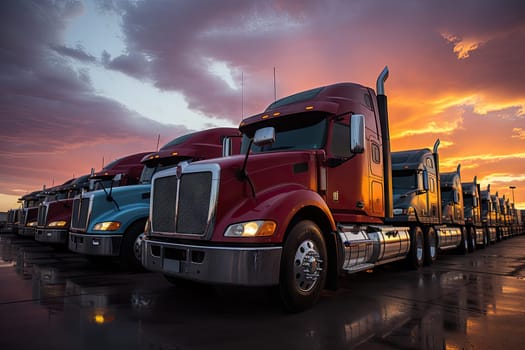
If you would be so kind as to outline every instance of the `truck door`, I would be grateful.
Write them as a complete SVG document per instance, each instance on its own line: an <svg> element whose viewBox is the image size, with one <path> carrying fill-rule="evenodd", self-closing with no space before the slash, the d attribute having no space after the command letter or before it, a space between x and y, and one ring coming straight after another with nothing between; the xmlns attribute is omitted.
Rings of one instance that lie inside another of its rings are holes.
<svg viewBox="0 0 525 350"><path fill-rule="evenodd" d="M326 163L326 200L337 221L353 221L357 219L348 215L383 216L383 193L382 162L380 142L377 136L377 131L369 128L375 125L373 114L366 117L365 121L366 129L366 144L364 153L358 154L352 154L349 149L350 121L350 114L332 122L326 147L328 159Z"/></svg>
<svg viewBox="0 0 525 350"><path fill-rule="evenodd" d="M427 213L427 217L430 223L438 219L439 214L438 205L442 205L438 201L438 194L436 169L433 157L427 157L425 160L425 168L428 175L428 187L426 199L427 199L426 208L428 209Z"/></svg>

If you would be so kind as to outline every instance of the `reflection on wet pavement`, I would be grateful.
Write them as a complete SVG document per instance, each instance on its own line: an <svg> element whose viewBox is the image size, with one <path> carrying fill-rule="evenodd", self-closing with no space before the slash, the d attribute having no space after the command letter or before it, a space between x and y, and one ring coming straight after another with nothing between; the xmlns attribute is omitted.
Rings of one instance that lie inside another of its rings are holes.
<svg viewBox="0 0 525 350"><path fill-rule="evenodd" d="M271 291L259 289L196 286L181 288L172 285L157 273L122 273L112 261L93 262L82 256L56 249L16 235L2 234L0 238L0 349L26 349L43 348L66 349L204 349L217 348L240 349L284 348L321 349L479 349L522 348L525 344L522 330L525 324L525 236L516 237L465 256L450 254L442 257L432 266L416 271L406 271L401 264L381 267L372 272L353 275L341 279L341 288L335 292L326 291L318 305L303 313L290 315L282 312L273 299Z"/></svg>

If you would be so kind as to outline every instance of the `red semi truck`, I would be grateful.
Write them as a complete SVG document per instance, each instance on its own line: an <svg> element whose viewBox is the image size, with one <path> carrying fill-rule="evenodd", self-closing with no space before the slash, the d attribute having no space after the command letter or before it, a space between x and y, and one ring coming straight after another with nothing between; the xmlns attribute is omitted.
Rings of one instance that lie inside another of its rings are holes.
<svg viewBox="0 0 525 350"><path fill-rule="evenodd" d="M393 214L393 182L387 107L384 85L389 73L386 67L377 79L377 94L370 88L354 83L340 83L306 91L275 101L264 112L245 119L240 124L244 154L182 165L157 173L152 179L152 192L149 218L142 246L142 263L147 269L162 272L171 281L190 280L205 283L250 286L275 286L285 308L293 312L307 309L316 302L323 288L336 288L339 275L360 271L404 258L415 267L433 259L443 240L434 240L433 249L425 249L428 231L419 229L417 222L395 221ZM454 242L448 246L468 248L464 227L463 208L458 206L459 221L438 227L443 232L449 230ZM454 195L463 196L458 175L451 176L452 202L456 202ZM438 202L434 212L442 209ZM441 188L434 182L434 191Z"/></svg>
<svg viewBox="0 0 525 350"><path fill-rule="evenodd" d="M88 174L75 179L69 184L59 187L52 191L48 191L45 199L38 207L37 223L35 235L35 240L47 243L66 243L65 239L71 218L72 202L72 197L76 194L89 187L89 179L92 175Z"/></svg>
<svg viewBox="0 0 525 350"><path fill-rule="evenodd" d="M55 188L46 190L44 185L44 189L32 192L23 196L18 200L22 202L22 206L19 210L18 234L24 236L30 237L34 237L36 232L38 215L38 209L41 202L45 199L47 191L51 191ZM72 179L63 184L64 185L73 180Z"/></svg>
<svg viewBox="0 0 525 350"><path fill-rule="evenodd" d="M201 282L253 286L278 286L283 304L290 311L304 310L316 302L323 288L336 286L340 273L358 271L383 263L405 258L419 246L410 244L410 228L385 225L385 217L392 217L392 178L387 109L383 86L389 72L386 68L377 79L378 97L372 89L353 83L341 83L310 90L275 101L262 113L243 120L240 127L245 155L198 162L160 172L153 179L149 226L143 246L142 261L146 268L164 273L172 279L187 279Z"/></svg>
<svg viewBox="0 0 525 350"><path fill-rule="evenodd" d="M36 241L54 244L67 244L68 240L68 233L71 221L73 206L73 198L84 190L104 189L136 184L139 180L143 165L141 161L144 156L150 154L150 152L142 152L119 158L107 165L101 170L90 175L86 175L79 178L50 192L47 200L41 203L38 209L38 219L35 236Z"/></svg>

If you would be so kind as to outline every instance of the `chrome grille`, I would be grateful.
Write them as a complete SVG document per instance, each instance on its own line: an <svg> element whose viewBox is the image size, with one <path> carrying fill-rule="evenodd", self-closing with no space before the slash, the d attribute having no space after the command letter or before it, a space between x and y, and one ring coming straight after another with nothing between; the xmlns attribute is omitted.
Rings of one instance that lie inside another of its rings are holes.
<svg viewBox="0 0 525 350"><path fill-rule="evenodd" d="M27 209L21 209L19 212L19 219L20 217L19 223L20 223L25 226L26 223Z"/></svg>
<svg viewBox="0 0 525 350"><path fill-rule="evenodd" d="M83 230L87 229L87 226L89 214L90 198L75 198L73 202L72 217L71 224L72 228L83 229Z"/></svg>
<svg viewBox="0 0 525 350"><path fill-rule="evenodd" d="M175 232L176 195L177 195L178 180L176 176L169 176L165 177L162 177L155 179L152 187L153 191L152 212L152 227L153 231L171 233Z"/></svg>
<svg viewBox="0 0 525 350"><path fill-rule="evenodd" d="M209 215L211 192L212 176L212 172L200 172L198 173L190 173L182 175L178 204L178 211L176 225L176 232L182 234L193 234L204 235L207 226Z"/></svg>
<svg viewBox="0 0 525 350"><path fill-rule="evenodd" d="M47 203L43 203L39 205L37 217L37 226L44 226L46 225L48 209L49 207Z"/></svg>

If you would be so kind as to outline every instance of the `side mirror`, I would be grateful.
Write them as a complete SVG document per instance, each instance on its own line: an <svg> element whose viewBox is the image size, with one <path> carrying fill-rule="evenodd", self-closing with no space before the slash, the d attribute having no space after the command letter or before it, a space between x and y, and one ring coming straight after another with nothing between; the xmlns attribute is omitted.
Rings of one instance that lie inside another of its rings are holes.
<svg viewBox="0 0 525 350"><path fill-rule="evenodd" d="M351 116L350 135L350 151L355 154L364 152L365 132L365 119L364 115L357 114Z"/></svg>
<svg viewBox="0 0 525 350"><path fill-rule="evenodd" d="M257 130L253 138L253 144L260 147L271 144L275 142L275 128L273 127L266 127Z"/></svg>
<svg viewBox="0 0 525 350"><path fill-rule="evenodd" d="M459 204L459 194L457 190L454 190L453 192L453 196L454 198L453 197L454 204Z"/></svg>
<svg viewBox="0 0 525 350"><path fill-rule="evenodd" d="M425 192L429 190L429 180L428 173L427 169L424 169L422 173L422 185L423 189Z"/></svg>
<svg viewBox="0 0 525 350"><path fill-rule="evenodd" d="M232 153L232 141L230 137L224 137L222 144L222 157L226 157L231 155Z"/></svg>

